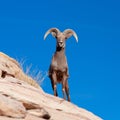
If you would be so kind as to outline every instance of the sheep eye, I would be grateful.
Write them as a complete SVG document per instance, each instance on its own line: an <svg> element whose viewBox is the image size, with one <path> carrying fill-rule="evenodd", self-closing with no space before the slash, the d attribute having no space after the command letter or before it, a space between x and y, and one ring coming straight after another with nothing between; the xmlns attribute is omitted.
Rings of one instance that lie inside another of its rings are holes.
<svg viewBox="0 0 120 120"><path fill-rule="evenodd" d="M55 38L58 39L57 35Z"/></svg>
<svg viewBox="0 0 120 120"><path fill-rule="evenodd" d="M65 41L67 38L68 37L65 37Z"/></svg>

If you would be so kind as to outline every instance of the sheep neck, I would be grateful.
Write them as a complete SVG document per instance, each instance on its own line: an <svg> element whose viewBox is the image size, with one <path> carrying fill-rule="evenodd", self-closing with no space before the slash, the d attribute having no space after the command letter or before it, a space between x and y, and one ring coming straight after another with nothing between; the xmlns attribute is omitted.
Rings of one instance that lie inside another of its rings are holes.
<svg viewBox="0 0 120 120"><path fill-rule="evenodd" d="M56 53L59 54L64 55L65 51L65 48L63 48L57 47L56 49Z"/></svg>
<svg viewBox="0 0 120 120"><path fill-rule="evenodd" d="M63 69L63 66L66 66L66 59L65 52L65 48L60 48L62 49L57 49L54 55L54 59L57 63L57 68L59 66L60 71L62 66Z"/></svg>

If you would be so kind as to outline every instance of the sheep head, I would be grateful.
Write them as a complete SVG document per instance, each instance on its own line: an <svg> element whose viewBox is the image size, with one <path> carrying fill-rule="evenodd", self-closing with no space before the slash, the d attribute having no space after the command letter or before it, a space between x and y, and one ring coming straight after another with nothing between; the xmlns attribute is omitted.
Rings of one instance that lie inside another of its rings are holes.
<svg viewBox="0 0 120 120"><path fill-rule="evenodd" d="M56 28L52 28L50 29L46 32L44 36L44 40L45 40L47 36L51 33L53 36L54 37L56 38L57 42L57 47L60 48L65 48L65 41L73 35L78 43L78 38L76 33L71 29L67 29L62 32L58 29Z"/></svg>

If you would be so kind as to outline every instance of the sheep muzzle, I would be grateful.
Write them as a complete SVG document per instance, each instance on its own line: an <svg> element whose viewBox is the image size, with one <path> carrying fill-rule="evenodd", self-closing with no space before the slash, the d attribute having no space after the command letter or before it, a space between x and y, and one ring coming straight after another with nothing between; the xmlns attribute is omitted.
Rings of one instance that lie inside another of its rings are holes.
<svg viewBox="0 0 120 120"><path fill-rule="evenodd" d="M65 48L65 43L62 41L58 41L57 43L57 47L60 48Z"/></svg>

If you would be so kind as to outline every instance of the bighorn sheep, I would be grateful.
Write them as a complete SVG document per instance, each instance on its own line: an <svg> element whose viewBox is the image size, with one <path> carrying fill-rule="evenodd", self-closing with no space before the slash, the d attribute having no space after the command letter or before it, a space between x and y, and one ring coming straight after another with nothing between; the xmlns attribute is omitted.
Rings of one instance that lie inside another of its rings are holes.
<svg viewBox="0 0 120 120"><path fill-rule="evenodd" d="M65 41L70 37L73 35L78 43L78 38L76 33L71 29L67 29L63 32L60 32L60 30L56 28L52 28L50 29L46 32L44 36L44 41L48 35L49 34L51 33L56 39L56 50L52 58L52 61L49 68L49 77L51 80L52 87L54 92L54 96L58 96L57 91L57 86L56 88L57 83L62 83L62 90L64 99L66 99L66 95L69 102L70 100L69 90L68 83L68 76L69 78L68 68L67 61L65 53Z"/></svg>

